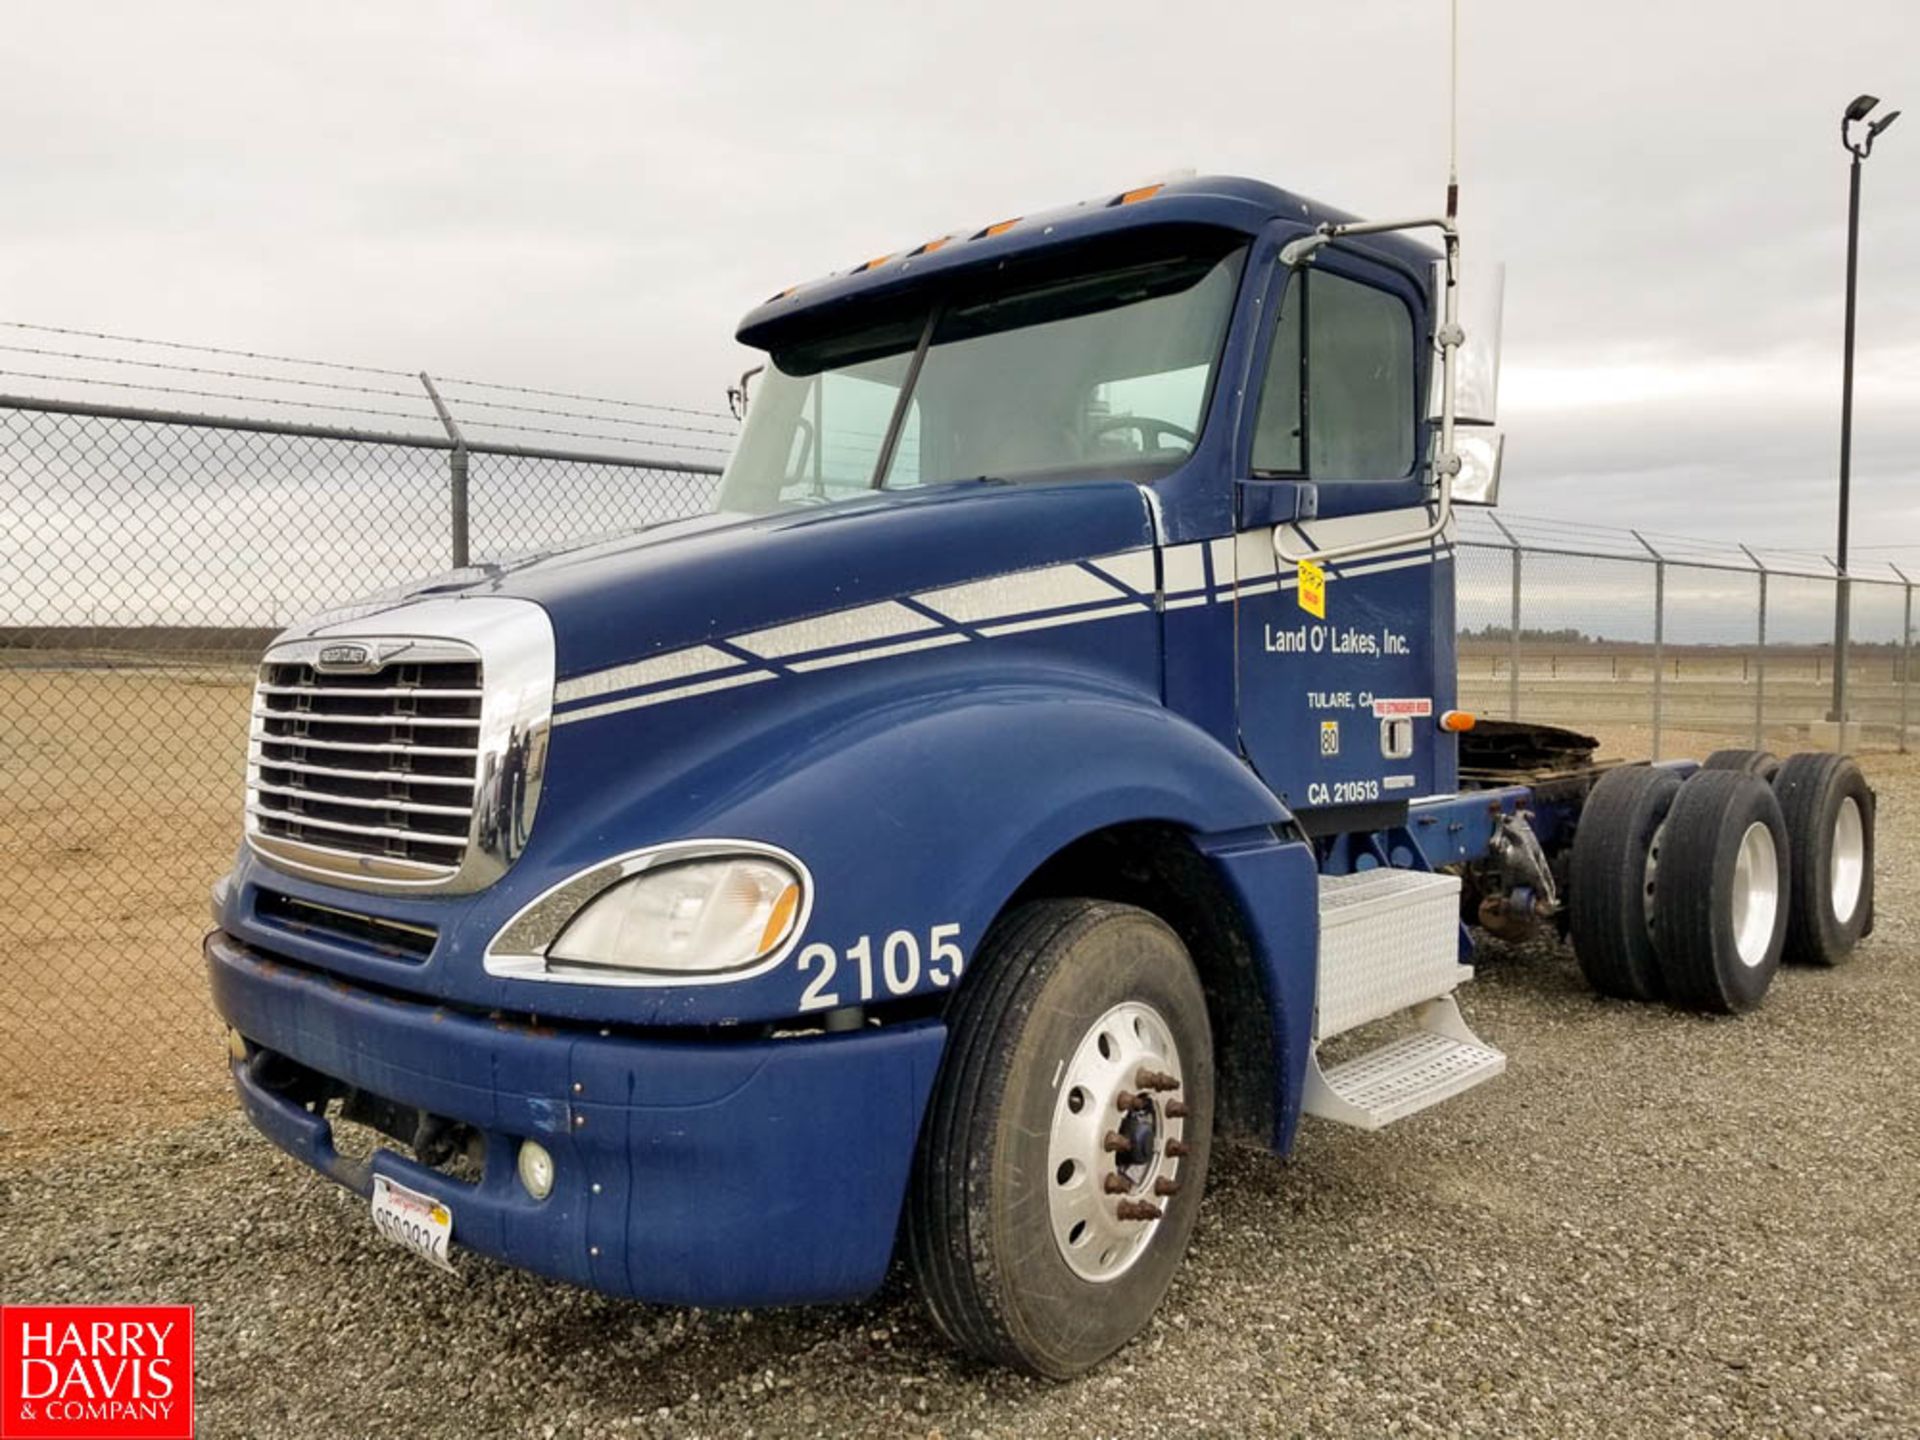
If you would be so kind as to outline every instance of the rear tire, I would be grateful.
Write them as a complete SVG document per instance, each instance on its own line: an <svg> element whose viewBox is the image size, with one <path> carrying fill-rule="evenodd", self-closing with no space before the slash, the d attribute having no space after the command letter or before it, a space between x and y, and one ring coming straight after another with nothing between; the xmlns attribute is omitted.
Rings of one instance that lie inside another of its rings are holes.
<svg viewBox="0 0 1920 1440"><path fill-rule="evenodd" d="M1781 762L1770 750L1722 749L1711 753L1701 765L1704 770L1731 770L1754 775L1771 782L1781 766Z"/></svg>
<svg viewBox="0 0 1920 1440"><path fill-rule="evenodd" d="M1649 931L1647 860L1649 847L1681 784L1671 771L1634 765L1611 770L1600 778L1582 809L1574 838L1569 876L1569 921L1576 957L1589 984L1600 994L1628 1000L1654 1000L1663 994L1660 966Z"/></svg>
<svg viewBox="0 0 1920 1440"><path fill-rule="evenodd" d="M1875 797L1858 766L1850 757L1806 752L1789 757L1772 781L1788 830L1792 874L1785 958L1791 962L1833 967L1847 959L1860 938L1870 930L1873 907Z"/></svg>
<svg viewBox="0 0 1920 1440"><path fill-rule="evenodd" d="M1755 775L1729 770L1701 771L1682 785L1666 818L1653 895L1654 940L1669 998L1684 1008L1725 1013L1745 1012L1760 1004L1778 968L1788 923L1789 839L1774 791Z"/></svg>
<svg viewBox="0 0 1920 1440"><path fill-rule="evenodd" d="M921 1139L908 1206L907 1233L912 1265L935 1322L954 1344L984 1359L1059 1380L1081 1373L1121 1347L1147 1324L1185 1254L1205 1182L1213 1119L1213 1058L1205 995L1185 948L1170 927L1143 910L1109 902L1074 899L1027 903L996 922L950 1014L947 1052ZM1145 1205L1161 1218L1120 1219L1121 1208Z"/></svg>

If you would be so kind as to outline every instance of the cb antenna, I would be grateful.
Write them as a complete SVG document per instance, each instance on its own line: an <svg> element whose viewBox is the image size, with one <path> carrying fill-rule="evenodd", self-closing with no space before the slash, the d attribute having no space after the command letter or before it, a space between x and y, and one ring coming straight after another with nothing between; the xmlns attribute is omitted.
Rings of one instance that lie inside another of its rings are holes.
<svg viewBox="0 0 1920 1440"><path fill-rule="evenodd" d="M1450 222L1457 220L1458 192L1459 187L1458 174L1459 0L1451 0L1450 10L1449 59L1449 159L1446 216Z"/></svg>

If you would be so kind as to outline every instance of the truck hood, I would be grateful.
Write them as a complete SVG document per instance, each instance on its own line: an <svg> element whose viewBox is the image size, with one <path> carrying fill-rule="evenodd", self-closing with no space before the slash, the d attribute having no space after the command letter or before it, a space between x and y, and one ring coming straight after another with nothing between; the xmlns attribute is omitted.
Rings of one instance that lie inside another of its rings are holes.
<svg viewBox="0 0 1920 1440"><path fill-rule="evenodd" d="M724 637L977 578L1140 548L1154 541L1148 496L1128 480L1080 480L1028 484L973 482L762 516L716 514L675 521L571 550L460 570L390 600L503 595L531 600L547 610L555 633L557 678L562 679ZM309 623L309 632L388 607L371 602Z"/></svg>

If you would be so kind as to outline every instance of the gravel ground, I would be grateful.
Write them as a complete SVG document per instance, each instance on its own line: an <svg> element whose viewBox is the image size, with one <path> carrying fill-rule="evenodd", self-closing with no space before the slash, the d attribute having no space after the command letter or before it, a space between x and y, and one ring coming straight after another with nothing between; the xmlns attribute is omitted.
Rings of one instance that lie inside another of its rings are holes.
<svg viewBox="0 0 1920 1440"><path fill-rule="evenodd" d="M1056 1386L984 1369L947 1352L901 1281L861 1307L741 1315L642 1308L520 1276L465 1254L459 1278L445 1278L373 1238L361 1204L281 1156L232 1115L57 1152L16 1149L0 1163L0 1292L13 1301L122 1299L196 1302L201 1434L215 1436L1088 1435L1914 1436L1920 1432L1920 941L1904 880L1920 853L1920 765L1890 758L1870 765L1882 793L1880 929L1851 965L1835 973L1784 972L1762 1013L1720 1022L1589 997L1564 950L1491 953L1462 999L1475 1026L1511 1057L1506 1078L1373 1137L1308 1120L1293 1161L1240 1153L1219 1161L1190 1262L1148 1334L1091 1377Z"/></svg>

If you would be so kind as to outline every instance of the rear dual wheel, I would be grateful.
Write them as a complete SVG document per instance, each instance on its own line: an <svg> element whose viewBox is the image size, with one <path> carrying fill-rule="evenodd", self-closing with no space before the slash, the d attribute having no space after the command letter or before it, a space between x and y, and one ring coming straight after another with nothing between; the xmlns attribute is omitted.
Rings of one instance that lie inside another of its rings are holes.
<svg viewBox="0 0 1920 1440"><path fill-rule="evenodd" d="M1826 966L1842 963L1872 926L1874 866L1874 796L1857 763L1849 757L1820 753L1792 755L1781 765L1773 783L1792 839L1792 873L1785 957L1790 961Z"/></svg>
<svg viewBox="0 0 1920 1440"><path fill-rule="evenodd" d="M1738 770L1702 770L1680 786L1662 828L1653 884L1652 935L1668 997L1687 1008L1735 1014L1760 1004L1779 964L1788 924L1789 846L1787 827L1771 788L1755 774Z"/></svg>
<svg viewBox="0 0 1920 1440"><path fill-rule="evenodd" d="M1596 784L1581 811L1572 849L1569 877L1569 921L1577 960L1589 984L1599 993L1620 999L1651 1000L1663 997L1665 989L1651 931L1651 905L1657 861L1657 839L1682 782L1673 772L1646 766L1625 766L1608 771Z"/></svg>
<svg viewBox="0 0 1920 1440"><path fill-rule="evenodd" d="M1109 1355L1144 1327L1165 1293L1188 1245L1204 1183L1211 1141L1213 1056L1204 994L1186 950L1170 927L1143 910L1099 900L1045 900L1019 907L996 924L950 1014L948 1050L916 1158L907 1229L912 1264L935 1321L952 1342L985 1359L1056 1379L1072 1377Z"/></svg>
<svg viewBox="0 0 1920 1440"><path fill-rule="evenodd" d="M1576 832L1571 863L1570 929L1583 972L1597 991L1623 999L1667 998L1688 1008L1735 1013L1758 1005L1782 959L1829 966L1842 962L1872 925L1874 797L1857 764L1848 757L1817 753L1794 755L1782 763L1767 752L1727 750L1715 753L1686 783L1654 767L1622 767L1603 776L1587 800Z"/></svg>

